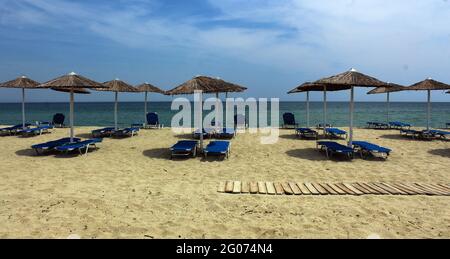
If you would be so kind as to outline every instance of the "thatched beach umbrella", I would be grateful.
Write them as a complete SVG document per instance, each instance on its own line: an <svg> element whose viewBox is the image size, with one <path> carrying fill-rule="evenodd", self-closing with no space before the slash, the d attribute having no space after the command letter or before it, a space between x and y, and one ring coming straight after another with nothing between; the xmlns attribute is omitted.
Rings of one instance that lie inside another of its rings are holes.
<svg viewBox="0 0 450 259"><path fill-rule="evenodd" d="M128 84L121 80L117 79L107 82L103 83L106 87L107 88L97 89L95 90L101 91L105 91L114 92L115 94L115 103L114 112L115 130L118 130L118 93L120 92L137 93L138 91L136 88Z"/></svg>
<svg viewBox="0 0 450 259"><path fill-rule="evenodd" d="M405 90L405 87L397 84L389 83L388 84L392 87L378 87L368 92L367 94L381 94L385 93L387 94L386 105L386 115L387 123L389 123L390 119L389 120L390 112L390 93L395 92L397 92Z"/></svg>
<svg viewBox="0 0 450 259"><path fill-rule="evenodd" d="M427 91L428 95L427 102L427 130L431 129L430 128L431 114L431 91L436 90L446 90L450 89L450 85L449 85L429 78L425 80L412 85L410 87L406 87L405 90L426 91Z"/></svg>
<svg viewBox="0 0 450 259"><path fill-rule="evenodd" d="M350 87L342 86L339 87L335 86L328 86L324 84L319 84L308 82L305 83L288 92L288 94L301 93L306 92L307 112L307 127L309 127L309 94L312 90L314 92L318 92L322 91L323 93L323 121L324 133L325 133L327 122L327 92L330 91L338 91L344 89L350 89Z"/></svg>
<svg viewBox="0 0 450 259"><path fill-rule="evenodd" d="M202 93L215 93L218 102L218 93L240 92L244 92L247 88L240 86L236 84L230 83L218 78L214 78L203 76L197 76L173 89L166 92L166 95L175 95L190 94L199 93L200 97L200 112L199 110L200 115L197 122L201 127L200 140L200 146L203 151L203 136L202 132L203 126L202 110L203 110L202 104L203 102ZM218 122L216 118L216 125L218 125ZM217 111L217 105L216 108Z"/></svg>
<svg viewBox="0 0 450 259"><path fill-rule="evenodd" d="M26 76L22 76L16 79L0 84L0 87L9 88L21 88L22 90L22 125L24 129L25 127L26 122L25 113L25 89L39 89L38 86L40 83L26 77Z"/></svg>
<svg viewBox="0 0 450 259"><path fill-rule="evenodd" d="M165 94L165 91L161 90L161 89L146 82L136 87L139 92L144 92L145 94L144 112L144 116L145 120L143 121L146 121L147 113L148 113L147 109L148 105L148 93L154 93Z"/></svg>
<svg viewBox="0 0 450 259"><path fill-rule="evenodd" d="M343 73L316 81L315 84L323 84L333 88L337 90L347 90L349 86L351 91L350 98L350 123L349 142L348 144L351 148L353 144L353 123L354 101L354 87L388 87L392 87L388 84L377 79L361 73L356 71L355 69L351 69L351 70Z"/></svg>
<svg viewBox="0 0 450 259"><path fill-rule="evenodd" d="M73 141L74 135L74 96L75 92L85 91L85 88L92 89L104 88L105 86L100 83L94 81L72 72L72 73L57 78L49 81L38 86L44 88L50 88L53 90L67 92L65 91L70 91L70 135L71 141Z"/></svg>

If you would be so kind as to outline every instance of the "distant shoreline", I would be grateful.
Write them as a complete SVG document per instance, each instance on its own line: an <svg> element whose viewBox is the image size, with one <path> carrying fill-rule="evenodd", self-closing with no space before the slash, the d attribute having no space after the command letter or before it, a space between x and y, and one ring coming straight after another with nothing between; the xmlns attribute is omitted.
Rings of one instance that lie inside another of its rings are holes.
<svg viewBox="0 0 450 259"><path fill-rule="evenodd" d="M37 102L27 101L26 105L27 104L62 104L69 103L68 101L66 102ZM390 104L397 103L422 103L426 104L428 102L424 101L391 101ZM115 103L112 101L78 101L75 103L98 103ZM387 103L384 101L355 101L355 103ZM281 100L280 103L303 103L306 102L302 100L294 101L285 101ZM118 103L142 103L145 101L121 101ZM149 103L171 103L171 101L149 101ZM327 103L350 103L347 101L327 101ZM21 102L0 102L0 104L21 104ZM435 101L431 103L450 103L450 101ZM323 103L323 101L310 101L310 103Z"/></svg>

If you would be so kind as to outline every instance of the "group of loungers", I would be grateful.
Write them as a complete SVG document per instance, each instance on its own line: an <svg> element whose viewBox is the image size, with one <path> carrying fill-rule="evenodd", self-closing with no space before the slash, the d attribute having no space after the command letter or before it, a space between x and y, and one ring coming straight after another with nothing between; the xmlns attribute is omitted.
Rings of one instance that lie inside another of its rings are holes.
<svg viewBox="0 0 450 259"><path fill-rule="evenodd" d="M450 132L441 130L418 130L408 129L404 129L399 131L402 136L413 138L411 139L424 140L433 140L437 139L442 140L448 140L450 136Z"/></svg>
<svg viewBox="0 0 450 259"><path fill-rule="evenodd" d="M195 139L199 139L202 133L204 139L214 138L227 139L231 139L235 137L236 135L236 130L233 128L222 128L218 129L212 128L206 128L201 131L200 129L194 131L193 134L193 138Z"/></svg>
<svg viewBox="0 0 450 259"><path fill-rule="evenodd" d="M93 149L97 149L97 144L101 143L103 139L90 139L82 141L78 138L71 139L69 138L63 138L61 139L31 146L38 155L51 152L56 152L67 153L75 151L79 152L79 154L87 154L89 150Z"/></svg>
<svg viewBox="0 0 450 259"><path fill-rule="evenodd" d="M325 152L328 159L335 155L339 155L347 157L349 159L353 159L355 153L360 154L361 158L375 157L385 159L387 159L390 154L392 150L384 147L379 146L375 144L363 141L355 141L352 143L352 147L346 146L335 142L329 141L318 141L317 144L317 148Z"/></svg>
<svg viewBox="0 0 450 259"><path fill-rule="evenodd" d="M42 134L49 133L54 127L52 124L48 123L40 123L40 122L35 125L28 124L30 123L25 124L24 128L22 124L9 127L1 128L0 131L1 135L10 135L8 136L18 135L26 137L42 135Z"/></svg>
<svg viewBox="0 0 450 259"><path fill-rule="evenodd" d="M195 140L183 140L178 142L170 148L171 154L171 159L178 157L196 157L198 153L199 145L199 141ZM228 159L230 154L231 148L231 143L228 141L212 141L203 149L203 154L206 159L208 156L215 156L222 157Z"/></svg>
<svg viewBox="0 0 450 259"><path fill-rule="evenodd" d="M127 137L133 137L139 133L140 129L139 127L132 127L121 129L116 130L114 127L105 127L107 128L98 129L91 132L92 137L95 138L116 137L120 138Z"/></svg>

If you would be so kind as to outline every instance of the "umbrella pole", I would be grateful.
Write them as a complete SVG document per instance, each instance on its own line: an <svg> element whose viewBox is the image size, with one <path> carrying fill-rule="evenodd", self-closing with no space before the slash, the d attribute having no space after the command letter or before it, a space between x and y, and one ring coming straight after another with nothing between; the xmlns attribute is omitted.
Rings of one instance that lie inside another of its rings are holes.
<svg viewBox="0 0 450 259"><path fill-rule="evenodd" d="M388 91L387 96L387 124L389 124L389 120L390 104L390 94Z"/></svg>
<svg viewBox="0 0 450 259"><path fill-rule="evenodd" d="M25 88L22 88L22 124L24 130L25 128Z"/></svg>
<svg viewBox="0 0 450 259"><path fill-rule="evenodd" d="M310 98L309 93L310 95L309 90L306 94L306 103L307 119L307 128L309 128L310 122L310 114L309 107L310 109L309 104Z"/></svg>
<svg viewBox="0 0 450 259"><path fill-rule="evenodd" d="M71 88L70 97L70 142L73 142L74 136L74 93L73 88Z"/></svg>
<svg viewBox="0 0 450 259"><path fill-rule="evenodd" d="M354 89L353 85L351 89L350 106L350 126L349 137L349 141L348 146L351 147L353 146L353 122L354 102Z"/></svg>
<svg viewBox="0 0 450 259"><path fill-rule="evenodd" d="M117 117L118 103L118 92L115 92L115 111L114 115L115 125L115 129L117 132L118 128L118 121Z"/></svg>
<svg viewBox="0 0 450 259"><path fill-rule="evenodd" d="M427 130L430 130L431 114L431 90L428 90L428 102L427 106L428 104L427 111Z"/></svg>
<svg viewBox="0 0 450 259"><path fill-rule="evenodd" d="M323 130L325 137L326 135L326 130L327 126L326 128L327 122L327 89L325 85L324 90L324 98L323 96L324 102L324 121Z"/></svg>
<svg viewBox="0 0 450 259"><path fill-rule="evenodd" d="M144 116L145 114L144 119L145 117L144 121L146 122L147 120L147 110L148 106L147 108L148 102L148 93L146 90L145 95L145 99L144 108L145 106L144 111L145 112ZM144 123L146 124L148 123Z"/></svg>

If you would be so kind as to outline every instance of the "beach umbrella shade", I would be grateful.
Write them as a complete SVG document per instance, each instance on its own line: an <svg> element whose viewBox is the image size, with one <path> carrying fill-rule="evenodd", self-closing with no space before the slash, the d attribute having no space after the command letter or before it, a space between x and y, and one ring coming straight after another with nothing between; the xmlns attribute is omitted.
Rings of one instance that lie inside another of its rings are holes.
<svg viewBox="0 0 450 259"><path fill-rule="evenodd" d="M145 93L144 112L144 116L145 120L143 121L146 121L146 117L148 112L148 93L154 93L165 94L165 91L161 89L146 82L136 87L139 92L143 92Z"/></svg>
<svg viewBox="0 0 450 259"><path fill-rule="evenodd" d="M353 142L353 124L354 102L354 87L391 87L390 85L382 81L370 76L361 73L354 69L340 74L318 80L313 83L318 84L323 84L336 90L347 90L350 86L350 122L349 129L350 127L349 135L349 139L348 146L352 148Z"/></svg>
<svg viewBox="0 0 450 259"><path fill-rule="evenodd" d="M431 79L433 78L429 78L425 80L417 83L405 88L405 90L426 91L427 91L428 96L427 101L427 130L431 129L430 128L431 116L431 91L442 90L446 90L450 89L450 85Z"/></svg>
<svg viewBox="0 0 450 259"><path fill-rule="evenodd" d="M30 79L25 76L22 76L16 79L0 84L0 87L9 88L21 88L22 90L22 125L24 129L25 127L26 122L25 109L25 90L28 89L39 89L38 87L40 83L31 79Z"/></svg>
<svg viewBox="0 0 450 259"><path fill-rule="evenodd" d="M406 87L397 84L389 83L388 84L392 87L378 87L368 92L367 94L382 94L386 93L386 115L387 123L389 123L390 119L389 120L390 114L390 93L395 92L403 91L405 88Z"/></svg>
<svg viewBox="0 0 450 259"><path fill-rule="evenodd" d="M116 80L109 81L102 84L106 86L106 88L100 88L95 90L100 91L105 91L114 92L115 94L114 118L115 124L115 130L118 130L118 93L121 92L135 93L139 92L136 88L119 79L114 79Z"/></svg>
<svg viewBox="0 0 450 259"><path fill-rule="evenodd" d="M166 92L166 95L178 95L200 93L200 100L198 100L202 105L203 99L202 94L205 93L209 94L212 93L216 94L217 102L219 93L242 92L248 89L242 86L225 81L219 78L215 78L204 76L197 76L192 79L178 86L173 89ZM198 119L198 125L203 125L202 111L203 109L201 104L200 115ZM204 134L200 134L200 146L202 152L203 150L203 135ZM218 125L217 119L216 121L215 125ZM201 133L202 133L202 129L200 129Z"/></svg>
<svg viewBox="0 0 450 259"><path fill-rule="evenodd" d="M73 72L49 81L38 86L44 88L50 88L56 91L70 92L70 137L72 143L74 136L74 93L82 91L86 91L86 89L93 89L104 88L106 87L102 84L77 74Z"/></svg>
<svg viewBox="0 0 450 259"><path fill-rule="evenodd" d="M337 91L345 89L350 89L350 87L348 86L328 86L325 84L317 84L309 82L307 82L299 86L288 92L288 94L301 93L306 92L306 97L307 119L307 127L309 127L309 101L310 97L309 94L311 91L314 92L323 92L323 119L324 135L325 133L327 122L327 92L332 91Z"/></svg>

